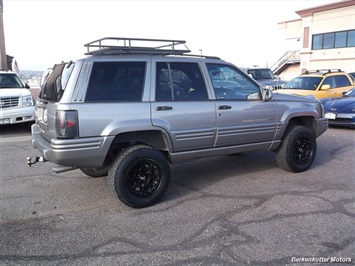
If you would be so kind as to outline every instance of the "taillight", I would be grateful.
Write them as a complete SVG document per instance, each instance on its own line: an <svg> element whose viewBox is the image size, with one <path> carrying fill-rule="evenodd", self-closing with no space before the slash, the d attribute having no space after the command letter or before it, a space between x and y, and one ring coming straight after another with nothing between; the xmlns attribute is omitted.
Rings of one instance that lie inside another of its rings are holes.
<svg viewBox="0 0 355 266"><path fill-rule="evenodd" d="M57 111L56 113L55 126L56 133L58 138L76 138L79 136L78 125L78 114L76 110L65 110L63 111Z"/></svg>

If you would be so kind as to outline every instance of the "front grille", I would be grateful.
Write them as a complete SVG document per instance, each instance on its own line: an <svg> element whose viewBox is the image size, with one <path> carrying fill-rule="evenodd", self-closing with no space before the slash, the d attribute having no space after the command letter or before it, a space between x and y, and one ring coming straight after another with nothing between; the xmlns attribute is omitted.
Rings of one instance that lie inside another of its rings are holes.
<svg viewBox="0 0 355 266"><path fill-rule="evenodd" d="M0 109L6 108L15 107L19 105L19 97L11 97L9 98L0 98Z"/></svg>

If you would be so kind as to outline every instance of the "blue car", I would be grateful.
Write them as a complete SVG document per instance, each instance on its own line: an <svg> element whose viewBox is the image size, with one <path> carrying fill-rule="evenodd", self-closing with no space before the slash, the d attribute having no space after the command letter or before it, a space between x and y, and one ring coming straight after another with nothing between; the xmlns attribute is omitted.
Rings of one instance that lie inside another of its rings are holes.
<svg viewBox="0 0 355 266"><path fill-rule="evenodd" d="M344 94L343 97L333 98L326 98L320 100L324 106L325 112L325 117L328 117L329 125L340 126L344 126L351 127L355 128L355 88L354 88Z"/></svg>

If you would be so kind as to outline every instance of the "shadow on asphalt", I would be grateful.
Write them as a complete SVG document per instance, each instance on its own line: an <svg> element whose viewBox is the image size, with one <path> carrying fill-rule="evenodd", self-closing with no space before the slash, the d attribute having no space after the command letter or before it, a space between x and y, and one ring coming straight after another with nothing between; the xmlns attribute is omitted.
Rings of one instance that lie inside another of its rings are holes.
<svg viewBox="0 0 355 266"><path fill-rule="evenodd" d="M28 122L24 123L15 124L5 125L0 125L0 138L3 137L16 136L31 135L31 125L35 122Z"/></svg>

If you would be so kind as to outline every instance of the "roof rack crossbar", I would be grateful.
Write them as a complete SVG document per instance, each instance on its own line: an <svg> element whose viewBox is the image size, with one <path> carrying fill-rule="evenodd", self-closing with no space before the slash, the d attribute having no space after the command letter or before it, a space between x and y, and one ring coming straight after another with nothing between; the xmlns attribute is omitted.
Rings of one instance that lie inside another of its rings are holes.
<svg viewBox="0 0 355 266"><path fill-rule="evenodd" d="M90 42L84 45L87 49L86 55L111 54L127 54L131 53L135 54L139 53L153 54L176 55L180 55L191 52L186 45L186 41L180 40L153 39L137 38L110 37L109 37L106 37ZM135 43L145 44L148 46L142 46ZM123 40L123 44L119 44L117 43ZM93 48L99 48L94 50Z"/></svg>
<svg viewBox="0 0 355 266"><path fill-rule="evenodd" d="M344 72L340 69L319 69L315 70L307 70L306 69L305 74L313 73L317 73L324 72L324 74L328 73L337 72Z"/></svg>

